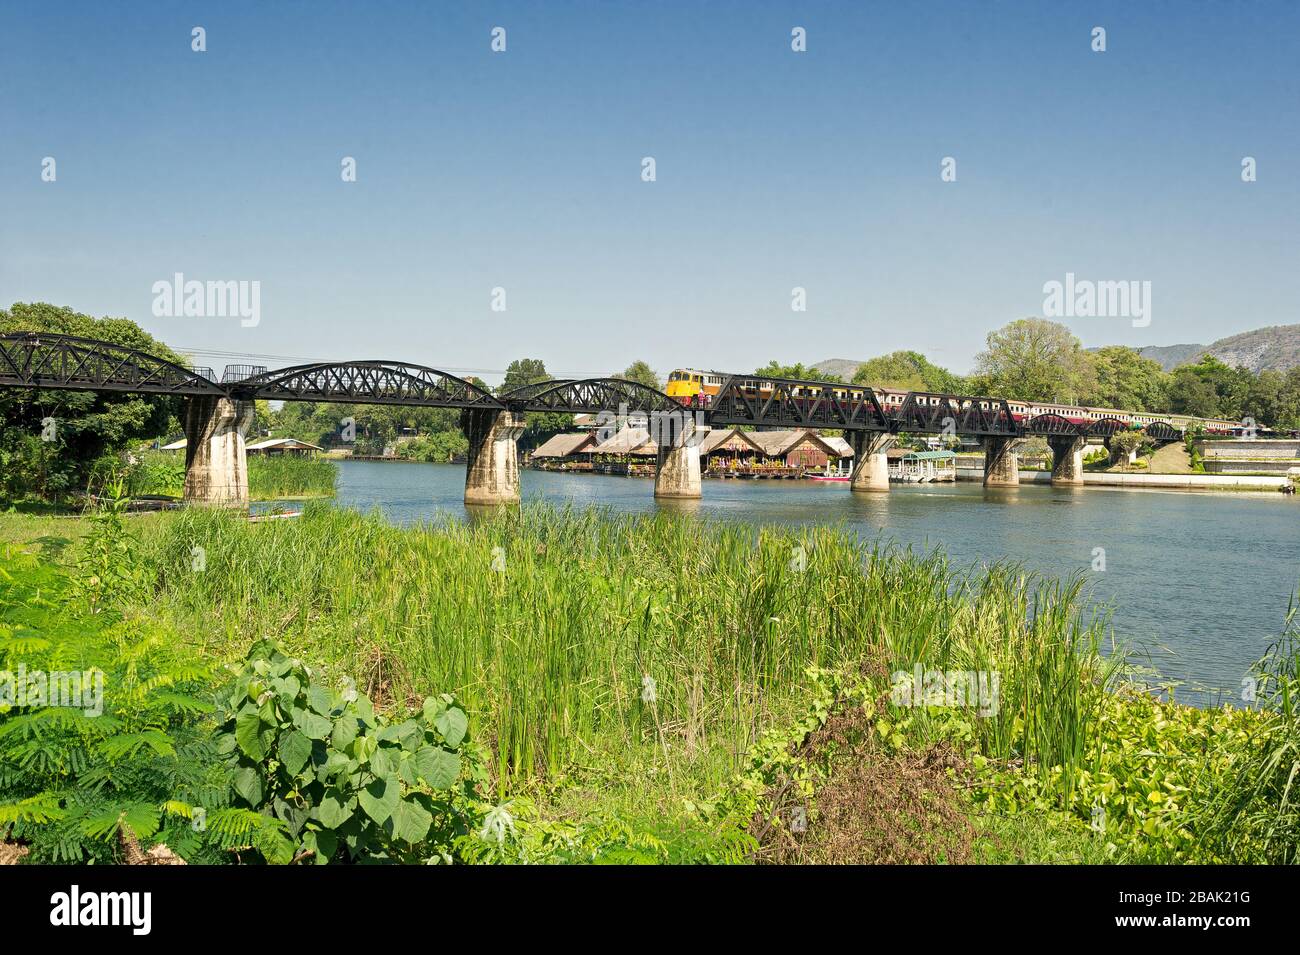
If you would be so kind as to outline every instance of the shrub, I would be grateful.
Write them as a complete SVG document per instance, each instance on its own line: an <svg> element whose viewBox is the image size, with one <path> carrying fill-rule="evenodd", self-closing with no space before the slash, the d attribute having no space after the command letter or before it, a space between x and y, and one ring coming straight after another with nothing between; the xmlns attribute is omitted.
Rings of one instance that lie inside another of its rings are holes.
<svg viewBox="0 0 1300 955"><path fill-rule="evenodd" d="M398 445L396 452L399 457L412 460L439 463L445 463L458 456L464 455L468 449L468 440L461 431L443 431L425 435Z"/></svg>
<svg viewBox="0 0 1300 955"><path fill-rule="evenodd" d="M127 470L127 481L131 495L161 495L180 496L183 492L185 473L185 455L181 453L147 451L138 454L135 460Z"/></svg>
<svg viewBox="0 0 1300 955"><path fill-rule="evenodd" d="M26 555L0 557L0 671L5 671L0 699L0 838L28 842L31 862L113 862L117 855L116 838L120 819L146 844L165 842L187 860L221 862L227 849L244 842L261 821L256 815L228 808L229 790L213 746L204 687L212 674L191 655L177 650L170 635L151 625L121 621L97 601L86 614L70 598L72 586L65 574ZM76 670L81 706L51 705L68 701L17 693L18 682L56 671L69 675Z"/></svg>
<svg viewBox="0 0 1300 955"><path fill-rule="evenodd" d="M1023 811L1063 809L1091 828L1109 856L1119 861L1155 863L1167 862L1226 861L1206 846L1195 813L1225 784L1265 718L1262 714L1231 708L1201 709L1158 700L1139 689L1128 687L1101 697L1101 711L1079 767L1051 766L1045 776L975 756L981 781L975 791L977 801L991 812L1010 815Z"/></svg>
<svg viewBox="0 0 1300 955"><path fill-rule="evenodd" d="M397 722L376 714L370 698L352 689L342 693L324 686L305 665L284 655L273 641L259 641L249 652L245 666L222 699L225 717L216 745L228 759L239 804L277 819L281 827L254 844L267 862L286 863L310 858L317 865L335 861L452 862L454 840L471 832L478 815L476 785L483 777L480 758L469 740L467 716L450 695L427 699L417 714Z"/></svg>
<svg viewBox="0 0 1300 955"><path fill-rule="evenodd" d="M127 531L124 516L129 500L125 483L118 477L105 485L103 505L89 514L90 529L82 543L76 566L79 572L73 589L85 602L91 614L97 614L138 597L144 592L146 585L135 537Z"/></svg>

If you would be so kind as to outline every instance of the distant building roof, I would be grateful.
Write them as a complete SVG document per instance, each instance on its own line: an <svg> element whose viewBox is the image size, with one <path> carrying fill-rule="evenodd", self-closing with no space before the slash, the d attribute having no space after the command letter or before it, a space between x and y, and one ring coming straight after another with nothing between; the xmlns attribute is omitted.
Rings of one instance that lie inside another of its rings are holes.
<svg viewBox="0 0 1300 955"><path fill-rule="evenodd" d="M657 447L651 440L648 432L645 428L625 427L610 439L590 449L592 453L601 454L620 454L653 455L657 453Z"/></svg>
<svg viewBox="0 0 1300 955"><path fill-rule="evenodd" d="M917 452L913 451L904 454L905 458L919 461L932 460L940 460L955 459L955 452L948 450L936 450L932 451Z"/></svg>
<svg viewBox="0 0 1300 955"><path fill-rule="evenodd" d="M554 435L535 450L532 457L557 458L566 457L589 450L596 444L595 436L587 431L582 433L566 433Z"/></svg>
<svg viewBox="0 0 1300 955"><path fill-rule="evenodd" d="M612 423L608 414L574 414L573 419L573 427L608 427ZM618 423L636 427L645 427L651 419L644 411L629 411L625 420Z"/></svg>
<svg viewBox="0 0 1300 955"><path fill-rule="evenodd" d="M794 429L763 432L748 432L747 436L755 442L768 457L781 457L805 440L821 446L830 456L844 456L845 452L812 429ZM847 454L852 455L851 448L847 448Z"/></svg>
<svg viewBox="0 0 1300 955"><path fill-rule="evenodd" d="M287 437L283 438L268 438L245 446L247 451L268 450L276 449L281 450L310 450L321 451L321 447L293 438Z"/></svg>
<svg viewBox="0 0 1300 955"><path fill-rule="evenodd" d="M840 457L850 457L854 455L853 449L850 443L841 436L829 436L821 435L820 438L826 445L836 450Z"/></svg>
<svg viewBox="0 0 1300 955"><path fill-rule="evenodd" d="M781 430L777 431L757 431L749 433L751 439L767 456L778 456L783 454L797 442L806 432L800 430Z"/></svg>
<svg viewBox="0 0 1300 955"><path fill-rule="evenodd" d="M705 432L699 446L701 455L709 455L725 445L727 450L744 450L763 451L762 447L752 440L751 435L736 428L720 428Z"/></svg>

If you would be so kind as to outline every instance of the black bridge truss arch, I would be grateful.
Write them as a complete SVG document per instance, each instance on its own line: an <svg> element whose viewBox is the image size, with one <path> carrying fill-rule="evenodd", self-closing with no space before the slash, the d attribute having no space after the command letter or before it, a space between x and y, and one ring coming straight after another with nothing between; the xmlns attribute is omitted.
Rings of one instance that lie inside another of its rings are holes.
<svg viewBox="0 0 1300 955"><path fill-rule="evenodd" d="M592 378L579 380L561 379L533 383L499 396L499 400L512 410L518 412L597 413L664 415L686 415L691 412L679 402L658 390L637 382L616 378Z"/></svg>
<svg viewBox="0 0 1300 955"><path fill-rule="evenodd" d="M502 410L505 406L491 393L469 381L430 367L390 361L360 361L356 362L314 363L273 370L228 383L227 387L233 397L247 400L256 399L460 408L488 408Z"/></svg>
<svg viewBox="0 0 1300 955"><path fill-rule="evenodd" d="M227 392L215 380L215 372L206 368L187 368L143 351L109 342L51 333L17 332L0 335L0 386L24 388L225 397Z"/></svg>
<svg viewBox="0 0 1300 955"><path fill-rule="evenodd" d="M1150 423L1143 429L1149 437L1156 441L1167 442L1182 441L1185 433L1168 422L1160 421Z"/></svg>
<svg viewBox="0 0 1300 955"><path fill-rule="evenodd" d="M1111 417L1094 420L1084 426L1083 433L1088 436L1110 437L1115 434L1125 431L1133 430L1132 424L1125 420Z"/></svg>
<svg viewBox="0 0 1300 955"><path fill-rule="evenodd" d="M1045 413L1036 416L1024 422L1023 426L1026 434L1053 437L1057 436L1076 437L1084 436L1085 432L1079 424L1061 415L1053 413Z"/></svg>
<svg viewBox="0 0 1300 955"><path fill-rule="evenodd" d="M1119 432L1136 430L1134 422L1116 417L1107 417L1087 421L1077 422L1056 413L1043 413L1023 422L1024 432L1028 435L1054 437L1059 436L1108 438ZM1165 421L1155 421L1140 429L1148 437L1159 442L1177 441L1183 439L1183 432Z"/></svg>

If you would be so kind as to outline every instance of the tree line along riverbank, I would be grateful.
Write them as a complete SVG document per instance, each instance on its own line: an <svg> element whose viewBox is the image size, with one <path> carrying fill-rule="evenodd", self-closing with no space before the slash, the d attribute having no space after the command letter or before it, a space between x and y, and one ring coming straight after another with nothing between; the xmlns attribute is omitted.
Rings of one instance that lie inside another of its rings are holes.
<svg viewBox="0 0 1300 955"><path fill-rule="evenodd" d="M254 525L234 514L194 511L126 518L111 505L79 522L0 515L0 670L50 671L69 660L90 661L105 674L101 715L42 705L0 708L0 811L0 834L34 861L117 860L121 820L143 844L164 843L192 861L896 861L1295 861L1300 825L1288 786L1297 761L1296 655L1287 633L1260 669L1256 708L1197 709L1159 701L1128 684L1120 657L1103 655L1107 622L1080 605L1078 581L1039 579L1010 564L958 569L942 555L867 544L835 529L784 530L531 506L475 521L398 528L377 517L310 505L301 520Z"/></svg>

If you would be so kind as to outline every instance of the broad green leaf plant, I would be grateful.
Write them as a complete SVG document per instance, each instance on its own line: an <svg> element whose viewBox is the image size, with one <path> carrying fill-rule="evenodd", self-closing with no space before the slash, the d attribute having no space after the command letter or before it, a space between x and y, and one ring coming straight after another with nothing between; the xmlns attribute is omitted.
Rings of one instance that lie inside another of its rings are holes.
<svg viewBox="0 0 1300 955"><path fill-rule="evenodd" d="M255 643L243 668L221 700L224 718L217 740L218 751L228 758L237 804L274 818L282 825L263 834L254 847L267 862L356 862L447 863L458 861L454 842L480 827L483 810L476 788L485 778L481 755L470 739L466 714L451 695L426 698L420 711L401 719L377 714L369 697L353 689L333 690L300 661L286 656L272 640Z"/></svg>

